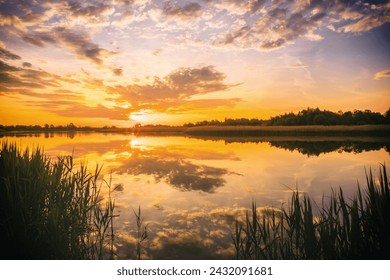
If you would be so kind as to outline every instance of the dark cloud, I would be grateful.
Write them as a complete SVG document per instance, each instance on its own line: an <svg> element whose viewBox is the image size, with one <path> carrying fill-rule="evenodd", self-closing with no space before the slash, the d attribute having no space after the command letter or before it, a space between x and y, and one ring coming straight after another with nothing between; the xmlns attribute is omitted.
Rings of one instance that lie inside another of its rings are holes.
<svg viewBox="0 0 390 280"><path fill-rule="evenodd" d="M52 43L56 43L56 42L53 36L48 33L37 32L33 34L23 34L21 37L24 41L30 44L40 47L45 47L48 42Z"/></svg>
<svg viewBox="0 0 390 280"><path fill-rule="evenodd" d="M245 38L248 33L249 35L249 33L251 29L249 26L243 26L245 27L241 27L239 30L232 33L230 33L226 34L226 36L223 42L225 44L229 44L233 43L236 39L241 38Z"/></svg>
<svg viewBox="0 0 390 280"><path fill-rule="evenodd" d="M11 66L2 61L0 61L0 95L1 95L5 94L3 93L9 91L8 87L11 85L17 84L18 83L18 79L16 78L12 72L18 71L18 68L13 66Z"/></svg>
<svg viewBox="0 0 390 280"><path fill-rule="evenodd" d="M122 76L123 72L123 69L121 68L116 68L112 69L113 74L116 76Z"/></svg>
<svg viewBox="0 0 390 280"><path fill-rule="evenodd" d="M171 88L177 91L187 95L200 94L217 91L225 90L229 86L221 82L226 78L224 74L216 70L215 67L210 65L211 66L207 66L199 68L181 68L173 72L165 78Z"/></svg>
<svg viewBox="0 0 390 280"><path fill-rule="evenodd" d="M269 49L275 49L280 47L283 46L286 41L284 39L280 38L280 39L268 41L264 41L264 42L260 44L260 48L268 50Z"/></svg>
<svg viewBox="0 0 390 280"><path fill-rule="evenodd" d="M166 2L164 2L162 11L163 15L164 15L168 17L177 17L181 18L188 19L196 18L200 16L202 12L202 8L199 4L195 2L189 3L183 6L179 6L175 4L170 1Z"/></svg>
<svg viewBox="0 0 390 280"><path fill-rule="evenodd" d="M28 62L23 62L23 67L28 68L32 67L32 64Z"/></svg>
<svg viewBox="0 0 390 280"><path fill-rule="evenodd" d="M21 1L5 0L0 2L0 14L5 15L11 15L17 17L21 20L26 23L32 23L36 22L47 9L42 5L48 1L31 1L33 0Z"/></svg>
<svg viewBox="0 0 390 280"><path fill-rule="evenodd" d="M33 89L42 89L50 87L60 87L60 81L62 80L59 76L51 74L42 70L37 70L25 68L16 67L8 64L0 60L0 80L2 84L1 90L1 94L12 93L18 92L23 95L37 95L33 93Z"/></svg>
<svg viewBox="0 0 390 280"><path fill-rule="evenodd" d="M103 1L101 2L95 1L97 2L85 1L67 1L66 6L71 12L73 16L80 16L85 17L94 18L106 12L112 11L112 7L108 1L107 2Z"/></svg>
<svg viewBox="0 0 390 280"><path fill-rule="evenodd" d="M19 68L9 65L6 63L0 60L0 72L4 73L5 72L18 71L19 69Z"/></svg>
<svg viewBox="0 0 390 280"><path fill-rule="evenodd" d="M100 47L98 44L93 43L90 37L87 33L79 31L74 31L64 27L58 27L54 28L53 32L49 31L31 32L21 35L21 38L25 41L31 44L41 47L45 47L47 43L65 46L71 50L81 59L85 59L90 61L98 65L102 65L104 60L109 57L113 55L117 54L117 52L110 51Z"/></svg>
<svg viewBox="0 0 390 280"><path fill-rule="evenodd" d="M250 4L250 11L253 13L257 11L263 7L266 2L266 0L254 0L256 1L251 1Z"/></svg>
<svg viewBox="0 0 390 280"><path fill-rule="evenodd" d="M96 64L101 65L106 58L115 54L118 52L112 52L100 47L96 44L92 42L89 35L85 33L81 32L77 33L66 28L62 27L59 27L55 29L56 38L75 52L80 58L84 59L88 59Z"/></svg>
<svg viewBox="0 0 390 280"><path fill-rule="evenodd" d="M4 59L17 60L21 59L21 57L20 56L9 51L8 50L1 47L0 48L0 58Z"/></svg>
<svg viewBox="0 0 390 280"><path fill-rule="evenodd" d="M12 14L18 17L25 23L40 23L44 17L45 13L54 7L59 8L61 12L67 12L67 15L71 17L84 17L90 20L97 20L102 14L109 13L114 10L114 7L110 1L91 1L69 0L62 1L54 0L46 0L34 1L32 0L22 1L4 0L6 1L1 1L0 6L2 12L8 14Z"/></svg>

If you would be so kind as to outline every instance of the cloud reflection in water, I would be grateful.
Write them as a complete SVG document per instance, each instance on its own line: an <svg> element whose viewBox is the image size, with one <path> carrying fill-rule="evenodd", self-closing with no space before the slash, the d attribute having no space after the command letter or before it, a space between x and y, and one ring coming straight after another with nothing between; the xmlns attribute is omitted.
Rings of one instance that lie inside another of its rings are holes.
<svg viewBox="0 0 390 280"><path fill-rule="evenodd" d="M125 158L120 158L120 165L112 170L120 174L126 173L133 175L141 175L139 174L153 175L157 182L163 180L170 185L181 191L200 191L212 193L215 189L224 185L226 181L223 176L231 173L225 168L221 168L204 165L199 165L192 163L179 153L172 152L165 148L154 148L156 149L147 150L133 149L131 155Z"/></svg>

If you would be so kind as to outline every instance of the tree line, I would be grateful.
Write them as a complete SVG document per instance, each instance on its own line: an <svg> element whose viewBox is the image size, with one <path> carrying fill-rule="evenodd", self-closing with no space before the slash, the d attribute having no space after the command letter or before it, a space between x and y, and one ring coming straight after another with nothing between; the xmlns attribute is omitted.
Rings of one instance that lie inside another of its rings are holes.
<svg viewBox="0 0 390 280"><path fill-rule="evenodd" d="M187 127L202 126L293 126L316 125L356 125L379 124L390 124L390 108L383 114L369 110L363 110L365 111L357 110L344 112L340 111L336 113L328 110L321 110L318 108L308 108L296 113L288 113L272 117L267 120L252 118L253 119L243 118L235 119L227 118L223 121L214 120L208 121L207 120L194 123L187 123L183 125Z"/></svg>
<svg viewBox="0 0 390 280"><path fill-rule="evenodd" d="M87 126L77 126L72 123L70 123L66 125L58 125L56 126L52 124L44 124L43 126L39 125L0 125L0 131L32 131L43 132L41 131L48 132L68 132L85 131L108 130L115 130L119 129L115 126L104 126L99 128Z"/></svg>
<svg viewBox="0 0 390 280"><path fill-rule="evenodd" d="M216 120L206 120L194 123L191 122L183 124L183 127L207 126L294 126L317 125L363 125L390 124L390 108L383 114L369 110L358 110L343 112L342 111L334 112L317 108L308 108L296 113L288 113L276 116L266 120L255 118L250 119L246 118L240 118L234 119L230 118L226 118L222 121ZM114 126L93 127L87 126L77 126L72 123L65 125L60 125L54 126L53 124L35 125L0 125L0 131L16 131L59 132L66 131L70 132L83 131L127 131L131 128L118 128ZM133 127L173 127L168 125L145 125L137 124Z"/></svg>

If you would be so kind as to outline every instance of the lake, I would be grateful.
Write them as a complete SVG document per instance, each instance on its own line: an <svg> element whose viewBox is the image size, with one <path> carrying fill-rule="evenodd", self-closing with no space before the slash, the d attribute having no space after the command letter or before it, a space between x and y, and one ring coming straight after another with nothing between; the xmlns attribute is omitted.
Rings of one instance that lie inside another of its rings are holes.
<svg viewBox="0 0 390 280"><path fill-rule="evenodd" d="M379 170L380 164L390 165L390 142L384 138L358 137L343 138L339 137L253 137L249 138L235 137L196 137L168 135L145 135L97 133L67 133L43 134L24 134L1 136L1 141L14 142L22 147L43 147L45 152L54 159L59 155L73 155L77 163L86 162L92 171L98 163L102 168L102 180L111 181L111 186L120 186L111 194L116 204L115 213L119 216L114 219L115 233L115 252L118 259L135 259L137 227L134 213L140 207L144 223L148 229L148 238L143 242L142 259L234 259L234 247L232 241L236 218L242 217L255 200L259 208L287 206L292 190L297 188L308 195L320 205L323 196L328 197L332 190L341 187L346 196L352 196L356 190L359 182L365 188L365 171L371 168L375 176Z"/></svg>

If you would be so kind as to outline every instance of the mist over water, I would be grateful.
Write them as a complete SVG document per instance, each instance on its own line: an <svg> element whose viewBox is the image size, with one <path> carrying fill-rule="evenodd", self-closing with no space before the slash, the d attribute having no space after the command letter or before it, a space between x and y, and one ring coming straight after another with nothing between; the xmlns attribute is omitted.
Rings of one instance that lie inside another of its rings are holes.
<svg viewBox="0 0 390 280"><path fill-rule="evenodd" d="M95 133L77 134L61 134L47 135L43 134L16 136L3 136L0 141L14 142L22 147L43 147L46 154L55 160L58 155L73 155L77 163L86 162L91 170L98 164L103 168L101 174L106 181L111 180L113 186L121 186L112 194L116 204L115 212L120 216L114 219L116 234L115 238L117 259L134 258L136 227L134 212L140 205L145 223L148 227L149 236L143 245L142 258L161 259L233 259L234 250L231 238L236 218L244 215L245 209L250 208L252 201L256 201L258 207L280 207L288 202L293 188L308 193L311 198L320 203L323 195L328 196L332 189L342 188L345 195L353 195L359 182L365 188L365 170L371 168L375 175L381 163L390 164L389 142L383 139L288 139L276 138L270 139L216 138L212 139L177 136L136 136L132 135Z"/></svg>

